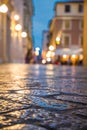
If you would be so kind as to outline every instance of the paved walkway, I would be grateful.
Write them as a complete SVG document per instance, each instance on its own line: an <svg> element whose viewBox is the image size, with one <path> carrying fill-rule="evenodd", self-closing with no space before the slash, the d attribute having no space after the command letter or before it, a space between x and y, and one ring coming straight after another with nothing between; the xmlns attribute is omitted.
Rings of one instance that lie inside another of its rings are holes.
<svg viewBox="0 0 87 130"><path fill-rule="evenodd" d="M8 65L0 65L0 129L3 130L87 130L87 68L82 67L58 66L46 65L48 66L40 65L31 65L12 64Z"/></svg>

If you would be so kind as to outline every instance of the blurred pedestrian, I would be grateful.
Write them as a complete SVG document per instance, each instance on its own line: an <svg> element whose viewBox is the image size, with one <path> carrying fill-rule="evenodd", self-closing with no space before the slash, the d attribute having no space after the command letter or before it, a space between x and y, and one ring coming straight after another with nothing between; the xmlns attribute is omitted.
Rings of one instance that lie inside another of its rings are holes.
<svg viewBox="0 0 87 130"><path fill-rule="evenodd" d="M32 49L28 49L25 59L25 63L31 63L31 62L33 58L32 53Z"/></svg>

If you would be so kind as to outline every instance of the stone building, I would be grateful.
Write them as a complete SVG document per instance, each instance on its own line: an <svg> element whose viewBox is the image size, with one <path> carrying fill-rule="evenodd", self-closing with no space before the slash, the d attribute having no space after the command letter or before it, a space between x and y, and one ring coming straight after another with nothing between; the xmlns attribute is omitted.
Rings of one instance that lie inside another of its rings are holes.
<svg viewBox="0 0 87 130"><path fill-rule="evenodd" d="M46 55L48 50L49 44L49 31L43 31L43 37L42 50L42 58L45 59L46 59Z"/></svg>
<svg viewBox="0 0 87 130"><path fill-rule="evenodd" d="M84 33L84 38L83 51L83 55L84 57L83 62L84 66L87 66L87 0L84 0L84 31L83 35Z"/></svg>
<svg viewBox="0 0 87 130"><path fill-rule="evenodd" d="M83 7L84 9L83 4L83 0L73 0L61 1L61 0L55 4L55 16L52 20L50 24L50 44L54 46L55 48L55 50L56 54L61 55L66 54L70 55L75 54L80 55L78 54L82 54L83 50Z"/></svg>
<svg viewBox="0 0 87 130"><path fill-rule="evenodd" d="M1 45L0 50L1 48L0 55L0 62L3 63L7 62L7 63L11 62L12 63L24 63L25 61L25 57L27 52L29 48L32 49L32 17L33 13L32 0L20 0L22 1L14 0L3 0L5 1L0 0L1 4L0 5L5 4L7 6L8 10L6 13L2 13L1 11L0 15L1 19L0 24L0 35L1 33L0 41Z"/></svg>

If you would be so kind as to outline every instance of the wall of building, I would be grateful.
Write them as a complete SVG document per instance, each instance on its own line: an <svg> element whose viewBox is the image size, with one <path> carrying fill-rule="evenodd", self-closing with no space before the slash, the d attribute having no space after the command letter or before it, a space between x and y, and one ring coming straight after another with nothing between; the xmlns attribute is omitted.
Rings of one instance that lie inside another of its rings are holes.
<svg viewBox="0 0 87 130"><path fill-rule="evenodd" d="M83 16L83 13L79 13L78 10L78 6L80 3L79 4L75 3L64 3L65 4L61 3L58 3L56 6L56 16L66 16L64 15L68 16L72 15L70 16ZM63 10L65 10L65 5L69 5L68 4L71 6L71 12L69 13L67 13ZM81 2L81 4L82 4L82 3Z"/></svg>
<svg viewBox="0 0 87 130"><path fill-rule="evenodd" d="M8 11L5 14L1 13L0 14L0 63L24 63L25 61L25 56L27 55L25 55L28 49L28 47L32 48L32 17L31 19L32 15L32 0L25 0L26 2L27 7L26 8L26 14L24 14L24 0L19 0L21 1L15 0L7 0L7 3L6 0L5 1L5 3L8 7ZM15 27L18 23L19 24L21 25L21 29L19 31L15 29ZM24 31L28 32L27 33L27 37L25 38L22 37L21 34ZM19 19L17 20L15 20L14 16L17 15L19 16ZM26 24L27 22L26 26L27 25L25 28L24 23L25 18L24 20L25 17L26 19ZM2 4L4 3L0 3L0 5ZM27 47L26 45L27 43Z"/></svg>
<svg viewBox="0 0 87 130"><path fill-rule="evenodd" d="M71 19L70 17L71 27L69 30L63 28L64 21L68 19L56 18L54 24L54 26L52 32L51 44L55 46L56 42L56 38L59 37L60 37L61 41L60 40L60 45L58 45L58 48L63 47L65 46L63 46L64 44L64 37L65 35L69 35L70 37L70 44L69 48L72 47L81 47L80 40L79 40L82 34L83 30L81 29L80 28L80 21L77 17L77 19Z"/></svg>
<svg viewBox="0 0 87 130"><path fill-rule="evenodd" d="M46 59L46 54L48 50L49 38L48 40L49 35L49 31L44 31L43 33L43 37L42 50L42 58L45 59Z"/></svg>
<svg viewBox="0 0 87 130"><path fill-rule="evenodd" d="M84 43L83 48L84 52L83 50L84 54L84 61L83 59L84 66L87 66L87 0L85 0L84 5Z"/></svg>

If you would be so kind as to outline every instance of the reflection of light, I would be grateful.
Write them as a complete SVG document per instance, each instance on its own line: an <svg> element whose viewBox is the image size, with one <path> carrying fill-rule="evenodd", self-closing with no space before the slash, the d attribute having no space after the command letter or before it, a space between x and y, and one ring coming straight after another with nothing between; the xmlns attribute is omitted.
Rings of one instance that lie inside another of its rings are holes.
<svg viewBox="0 0 87 130"><path fill-rule="evenodd" d="M64 54L61 58L61 61L64 62L68 61L69 59L69 55Z"/></svg>
<svg viewBox="0 0 87 130"><path fill-rule="evenodd" d="M19 19L19 15L16 14L14 17L14 18L17 22Z"/></svg>
<svg viewBox="0 0 87 130"><path fill-rule="evenodd" d="M42 64L46 64L46 60L44 58L42 61Z"/></svg>
<svg viewBox="0 0 87 130"><path fill-rule="evenodd" d="M27 33L26 32L22 32L21 35L24 39L25 38L27 37Z"/></svg>
<svg viewBox="0 0 87 130"><path fill-rule="evenodd" d="M72 58L76 58L76 55L74 54L73 53Z"/></svg>
<svg viewBox="0 0 87 130"><path fill-rule="evenodd" d="M50 62L51 60L50 56L49 58L48 56L47 61Z"/></svg>
<svg viewBox="0 0 87 130"><path fill-rule="evenodd" d="M54 46L50 45L52 46L49 46L49 50L52 51L54 50Z"/></svg>
<svg viewBox="0 0 87 130"><path fill-rule="evenodd" d="M2 13L6 13L8 11L8 7L4 4L0 6L0 12Z"/></svg>
<svg viewBox="0 0 87 130"><path fill-rule="evenodd" d="M15 27L16 32L17 31L20 31L22 28L23 27L19 24L18 23Z"/></svg>

